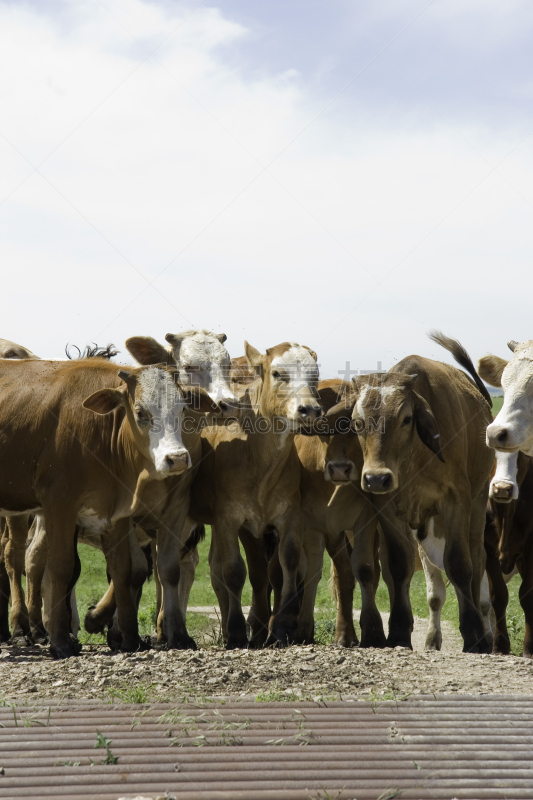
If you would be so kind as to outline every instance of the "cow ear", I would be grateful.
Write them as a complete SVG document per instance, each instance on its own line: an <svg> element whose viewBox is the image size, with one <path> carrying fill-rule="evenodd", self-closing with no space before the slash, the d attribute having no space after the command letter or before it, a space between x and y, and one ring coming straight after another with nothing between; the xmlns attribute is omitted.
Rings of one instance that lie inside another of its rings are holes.
<svg viewBox="0 0 533 800"><path fill-rule="evenodd" d="M214 334L221 344L224 344L227 339L227 337L225 333L217 333L219 334Z"/></svg>
<svg viewBox="0 0 533 800"><path fill-rule="evenodd" d="M490 385L496 387L501 387L501 380L503 371L509 362L495 355L489 355L481 358L478 363L478 373L483 380Z"/></svg>
<svg viewBox="0 0 533 800"><path fill-rule="evenodd" d="M172 357L166 348L151 337L145 336L135 336L126 340L126 346L131 355L143 366L148 366L158 364L168 364L173 363Z"/></svg>
<svg viewBox="0 0 533 800"><path fill-rule="evenodd" d="M414 399L414 414L416 429L421 440L444 464L444 459L441 451L440 442L440 435L436 420L427 401L421 396L413 391Z"/></svg>
<svg viewBox="0 0 533 800"><path fill-rule="evenodd" d="M519 344L520 343L515 340L510 340L507 344L508 348L514 353L516 348Z"/></svg>
<svg viewBox="0 0 533 800"><path fill-rule="evenodd" d="M262 377L263 371L263 364L264 356L254 347L246 341L244 343L246 359L249 366L253 367L258 374Z"/></svg>
<svg viewBox="0 0 533 800"><path fill-rule="evenodd" d="M317 361L317 354L315 351L308 347L304 345L302 346L306 349L307 349L314 360Z"/></svg>
<svg viewBox="0 0 533 800"><path fill-rule="evenodd" d="M108 389L98 390L83 401L83 407L96 413L102 415L108 414L117 408L125 405L125 395L124 391L117 389Z"/></svg>
<svg viewBox="0 0 533 800"><path fill-rule="evenodd" d="M221 409L218 405L202 387L187 387L187 388L180 386L180 390L183 396L184 401L190 409L201 414L214 413L221 413Z"/></svg>

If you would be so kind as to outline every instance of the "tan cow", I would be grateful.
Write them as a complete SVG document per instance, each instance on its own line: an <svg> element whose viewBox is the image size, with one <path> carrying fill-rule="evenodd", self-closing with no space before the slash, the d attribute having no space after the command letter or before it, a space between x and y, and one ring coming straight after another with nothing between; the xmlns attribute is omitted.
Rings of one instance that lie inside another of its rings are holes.
<svg viewBox="0 0 533 800"><path fill-rule="evenodd" d="M79 646L71 640L66 597L75 573L75 529L77 524L89 530L109 532L103 539L109 571L115 583L119 622L125 650L136 650L140 645L135 607L130 594L131 559L128 542L128 518L137 505L140 487L144 481L182 473L191 465L182 429L186 409L195 405L199 411L213 410L213 403L201 389L180 389L175 382L175 369L151 367L116 371L116 366L99 359L64 362L30 360L0 362L0 507L5 515L15 515L33 512L43 513L47 533L48 565L52 581L52 607L49 626L51 652L59 658L79 653Z"/></svg>
<svg viewBox="0 0 533 800"><path fill-rule="evenodd" d="M184 477L166 480L164 496L153 497L158 487L147 485L142 496L143 503L152 510L148 513L140 516L130 531L132 558L136 565L133 590L137 596L147 574L146 561L139 545L153 541L154 573L157 591L157 636L159 643L164 641L171 647L195 647L194 642L185 631L185 619L188 599L198 561L197 547L194 543L201 531L194 529L194 523L186 524L189 501L189 490L200 455L200 426L196 426L194 442L189 442L193 465ZM166 363L175 365L180 386L200 386L217 404L217 414L209 419L212 425L238 414L238 400L229 383L230 357L224 345L226 334L216 334L203 330L165 335L172 348L166 348L151 337L137 336L127 340L126 345L131 354L143 365ZM172 601L168 599L168 619L173 612L180 616L179 633L169 639L162 610L162 592L159 577L158 563L163 563L163 573L176 575L175 562L178 558L179 586L166 589L168 597L172 597L180 610L172 612ZM101 632L110 623L116 608L112 583L105 595L95 607L90 609L85 619L86 629L92 633ZM111 630L107 637L111 645L116 637Z"/></svg>
<svg viewBox="0 0 533 800"><path fill-rule="evenodd" d="M213 525L210 558L212 582L221 609L223 632L228 649L248 646L246 623L242 612L241 595L247 571L239 550L239 537L247 551L248 563L261 567L251 569L250 580L254 589L255 603L251 644L263 644L268 629L268 642L288 643L296 633L299 604L297 593L301 545L299 528L300 500L300 469L294 439L299 430L309 427L321 415L321 409L316 396L318 377L316 354L296 343L285 343L269 349L263 354L245 342L247 364L258 372L258 379L247 387L242 396L240 420L228 426L206 429L204 436L204 458L193 488L191 513L197 521ZM283 584L278 605L270 618L267 565L262 549L264 535L276 531L278 538L279 558L283 575Z"/></svg>
<svg viewBox="0 0 533 800"><path fill-rule="evenodd" d="M494 454L484 443L484 431L491 418L491 400L468 355L459 343L440 334L433 334L432 338L452 353L456 361L469 371L475 382L456 368L418 356L407 357L382 377L360 376L354 379L354 390L346 412L358 432L364 455L361 486L373 499L382 526L392 539L399 530L399 521L418 531L418 539L424 544L426 526L438 515L444 531L444 568L456 591L459 600L460 626L466 652L488 652L490 648L480 614L480 586L484 570L483 536L488 485ZM408 595L403 598L403 612L390 621L398 635L406 635L412 621ZM331 409L331 415L342 409Z"/></svg>

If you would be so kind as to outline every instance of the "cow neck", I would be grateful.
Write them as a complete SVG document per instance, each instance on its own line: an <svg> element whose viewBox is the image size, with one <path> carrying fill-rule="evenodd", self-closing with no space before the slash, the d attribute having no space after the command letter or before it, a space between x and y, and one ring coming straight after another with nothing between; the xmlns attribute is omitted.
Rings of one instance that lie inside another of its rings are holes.
<svg viewBox="0 0 533 800"><path fill-rule="evenodd" d="M277 432L272 429L273 417L265 412L262 400L262 382L258 381L249 388L248 393L251 405L249 409L243 412L250 424L245 427L248 433L247 442L250 449L253 464L257 465L261 476L258 491L259 502L264 503L271 487L276 484L291 455L296 454L295 441L296 433L288 432ZM261 420L264 420L266 431L261 433Z"/></svg>
<svg viewBox="0 0 533 800"><path fill-rule="evenodd" d="M140 448L142 445L132 427L130 417L131 411L128 405L127 410L119 409L114 412L111 452L112 463L111 467L119 485L118 493L127 495L132 511L138 503L139 497L146 482L150 480L151 466L150 460L143 455Z"/></svg>

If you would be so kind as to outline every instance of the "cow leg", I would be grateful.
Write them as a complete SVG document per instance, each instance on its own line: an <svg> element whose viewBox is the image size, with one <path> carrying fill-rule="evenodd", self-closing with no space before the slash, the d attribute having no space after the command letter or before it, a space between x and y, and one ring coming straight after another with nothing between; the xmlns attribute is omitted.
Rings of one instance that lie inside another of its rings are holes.
<svg viewBox="0 0 533 800"><path fill-rule="evenodd" d="M143 648L138 632L137 609L131 593L132 573L132 565L129 536L130 520L126 518L118 521L112 530L102 536L102 545L110 577L113 583L118 619L118 624L122 637L121 650L128 652L134 652Z"/></svg>
<svg viewBox="0 0 533 800"><path fill-rule="evenodd" d="M359 643L356 635L353 620L353 599L355 587L355 581L346 544L346 537L343 531L335 537L326 536L326 548L332 560L337 611L336 622L335 643L343 647L350 647Z"/></svg>
<svg viewBox="0 0 533 800"><path fill-rule="evenodd" d="M484 652L492 652L493 646L493 635L490 617L490 600L485 569L486 557L484 542L485 534L486 510L486 500L488 493L488 480L485 488L472 502L469 531L469 543L472 565L472 593L475 605L480 611L485 637L485 642L481 644ZM484 594L482 598L482 585L485 579Z"/></svg>
<svg viewBox="0 0 533 800"><path fill-rule="evenodd" d="M415 552L411 535L405 524L396 519L394 512L388 509L381 511L379 517L380 525L383 533L384 551L388 571L393 590L389 592L391 604L389 622L389 634L387 640L387 646L391 647L400 646L412 649L411 638L414 622L411 608L409 592L411 580L414 570Z"/></svg>
<svg viewBox="0 0 533 800"><path fill-rule="evenodd" d="M460 631L464 642L463 652L479 653L489 652L479 608L479 599L476 605L472 589L474 571L469 546L469 508L465 511L464 507L467 501L454 498L450 498L442 510L442 518L445 529L445 544L443 558L445 571L456 592L459 606Z"/></svg>
<svg viewBox="0 0 533 800"><path fill-rule="evenodd" d="M5 518L0 518L1 527L0 530L0 642L10 640L9 615L10 585L9 581L9 577L6 570L5 565L3 549L4 549L2 540L5 528Z"/></svg>
<svg viewBox="0 0 533 800"><path fill-rule="evenodd" d="M517 561L517 565L519 569L522 580L519 591L519 598L525 617L525 629L523 645L523 656L527 658L533 658L533 548L529 539L522 555Z"/></svg>
<svg viewBox="0 0 533 800"><path fill-rule="evenodd" d="M163 630L169 649L196 649L196 643L188 634L186 626L185 615L181 610L179 599L181 535L185 521L185 514L178 519L176 526L171 530L161 528L158 532L157 551L158 571L163 593Z"/></svg>
<svg viewBox="0 0 533 800"><path fill-rule="evenodd" d="M181 557L180 566L179 601L183 616L185 617L188 605L190 593L194 582L196 570L200 560L197 546L195 547L182 558Z"/></svg>
<svg viewBox="0 0 533 800"><path fill-rule="evenodd" d="M307 563L303 592L298 620L298 627L295 638L299 644L314 644L314 609L318 585L322 575L324 551L324 537L322 533L312 527L303 531L303 546Z"/></svg>
<svg viewBox="0 0 533 800"><path fill-rule="evenodd" d="M361 613L360 617L361 637L361 647L385 647L386 641L381 615L375 601L375 579L376 567L374 555L374 538L376 534L377 517L373 508L368 503L361 512L353 530L353 546L351 560L352 568L355 580L359 582L361 589Z"/></svg>
<svg viewBox="0 0 533 800"><path fill-rule="evenodd" d="M300 511L298 507L287 510L285 517L276 524L279 538L278 547L279 560L283 575L283 581L279 603L279 608L275 608L271 617L267 645L285 645L295 640L298 624L298 617L300 609L299 590L300 574L301 556Z"/></svg>
<svg viewBox="0 0 533 800"><path fill-rule="evenodd" d="M47 559L47 542L45 526L42 517L36 516L30 529L29 536L30 541L27 548L25 558L27 603L31 635L34 642L44 642L47 638L46 626L43 622L43 593L51 594L51 587L50 574L46 571Z"/></svg>
<svg viewBox="0 0 533 800"><path fill-rule="evenodd" d="M216 527L212 527L212 535L209 561L211 569L211 581L220 605L223 627L223 634L226 640L226 649L244 648L248 646L248 641L246 633L246 623L242 609L241 597L246 575L246 567L240 552L237 527L231 520L222 519L218 522Z"/></svg>
<svg viewBox="0 0 533 800"><path fill-rule="evenodd" d="M250 633L250 647L257 648L264 646L268 636L268 629L271 612L269 598L268 562L264 550L263 543L247 530L241 529L239 537L245 551L248 575L252 589L252 600L250 612L247 620Z"/></svg>
<svg viewBox="0 0 533 800"><path fill-rule="evenodd" d="M29 619L22 584L22 577L24 573L26 546L26 542L28 535L28 515L19 515L7 518L6 533L8 534L4 538L4 554L5 566L9 579L11 595L11 607L10 620L13 639L24 637L30 634Z"/></svg>
<svg viewBox="0 0 533 800"><path fill-rule="evenodd" d="M132 566L131 589L132 599L138 612L139 607L142 594L142 589L149 573L147 558L140 544L134 527L130 527L128 534ZM107 635L107 643L112 650L120 649L121 643L121 635L118 623L117 613L115 613L108 628ZM111 581L108 591L114 586Z"/></svg>
<svg viewBox="0 0 533 800"><path fill-rule="evenodd" d="M441 617L441 611L446 599L446 588L441 569L433 564L429 559L422 544L419 548L419 553L426 581L426 595L430 616L425 645L425 650L441 650L442 644Z"/></svg>
<svg viewBox="0 0 533 800"><path fill-rule="evenodd" d="M50 576L51 592L50 611L48 623L48 632L50 640L50 653L55 658L65 658L80 654L81 646L71 634L71 617L69 605L69 595L76 569L76 513L68 514L64 506L64 497L49 499L50 507L44 507L44 524L47 542L47 568ZM58 509L63 509L63 517L57 514Z"/></svg>
<svg viewBox="0 0 533 800"><path fill-rule="evenodd" d="M485 531L486 570L492 607L494 612L494 626L493 653L510 654L510 639L507 627L506 617L509 595L507 585L503 575L498 555L497 538L494 543Z"/></svg>

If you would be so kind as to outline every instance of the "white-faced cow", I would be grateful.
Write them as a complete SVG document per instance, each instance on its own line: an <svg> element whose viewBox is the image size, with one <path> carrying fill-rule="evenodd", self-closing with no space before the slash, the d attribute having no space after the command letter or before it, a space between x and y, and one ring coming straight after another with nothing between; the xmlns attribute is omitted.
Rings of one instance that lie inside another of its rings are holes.
<svg viewBox="0 0 533 800"><path fill-rule="evenodd" d="M224 637L228 648L245 647L249 643L240 599L247 571L239 549L239 538L246 552L254 595L254 614L252 622L252 644L263 644L268 633L267 641L285 643L291 641L296 633L299 605L297 593L301 546L300 531L300 468L294 442L295 435L312 424L322 413L317 397L318 370L315 353L297 343L285 343L269 349L264 355L245 342L247 364L258 373L258 378L242 394L240 420L228 426L208 429L204 433L204 458L193 487L192 515L196 520L213 525L210 558L212 582L220 604ZM269 581L263 546L264 535L273 532L278 535L278 549L283 579L281 594L271 617L268 593Z"/></svg>
<svg viewBox="0 0 533 800"><path fill-rule="evenodd" d="M102 539L110 574L114 581L123 649L135 651L139 646L136 610L130 592L131 560L128 539L129 517L137 506L139 488L145 480L160 480L185 471L190 465L190 458L182 438L182 423L187 406L214 408L212 402L201 389L181 390L175 380L175 369L151 367L120 370L101 359L62 362L30 360L0 362L0 507L4 515L16 515L32 512L44 515L52 590L49 630L52 654L61 658L78 653L78 645L70 638L70 616L66 598L75 573L75 525L106 534Z"/></svg>

